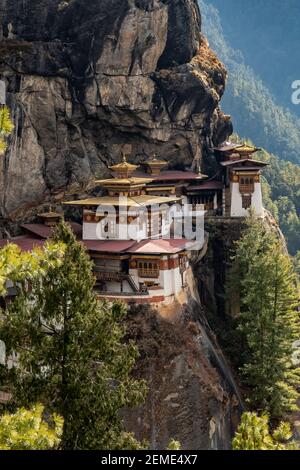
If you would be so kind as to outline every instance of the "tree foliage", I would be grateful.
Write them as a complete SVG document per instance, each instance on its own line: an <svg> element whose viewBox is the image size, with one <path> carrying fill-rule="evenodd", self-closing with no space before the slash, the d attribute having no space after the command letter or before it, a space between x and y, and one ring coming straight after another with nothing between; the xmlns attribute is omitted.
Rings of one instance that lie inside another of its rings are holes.
<svg viewBox="0 0 300 470"><path fill-rule="evenodd" d="M241 306L241 313L238 322L238 328L243 340L244 347L241 371L244 384L249 388L248 400L254 409L262 409L270 413L271 417L280 417L285 411L297 409L296 403L299 395L297 389L300 383L300 369L293 365L292 360L294 343L299 337L300 327L298 305L298 296L297 279L291 259L283 250L282 244L265 224L251 216L241 238L236 245L236 251L233 259L234 267L229 284L229 294L232 290L240 292Z"/></svg>
<svg viewBox="0 0 300 470"><path fill-rule="evenodd" d="M260 77L247 63L242 52L235 48L236 44L230 44L224 32L219 11L213 6L209 0L199 0L203 21L203 31L208 38L211 46L225 65L228 71L228 81L225 94L222 101L222 106L226 113L232 116L235 129L238 134L243 137L248 137L255 141L257 145L267 149L284 159L299 164L300 160L300 120L288 109L278 104L278 100L274 97ZM242 27L244 32L244 22L239 24L235 15L232 15L232 10L228 9L227 2L221 2L230 13L230 21L233 21L234 29ZM287 92L292 95L291 84L295 79L293 75L287 85ZM247 8L243 6L242 11L253 10L248 1ZM262 10L268 2L260 2ZM282 77L281 58L279 59L280 71ZM261 31L264 36L264 44L266 39L265 32ZM257 45L255 41L253 44L257 52ZM257 27L257 16L254 21ZM256 34L258 28L254 28ZM272 64L272 74L274 65ZM282 88L280 92L282 97Z"/></svg>
<svg viewBox="0 0 300 470"><path fill-rule="evenodd" d="M36 248L31 252L22 252L18 246L13 244L8 244L0 250L0 295L4 295L6 291L6 284L8 280L14 283L22 283L45 276L48 269L61 266L65 246L60 243L51 243L46 243L43 249Z"/></svg>
<svg viewBox="0 0 300 470"><path fill-rule="evenodd" d="M269 419L267 415L259 416L255 413L248 412L243 414L241 422L233 440L232 446L233 450L252 450L256 451L275 450L297 450L297 445L293 442L289 442L292 437L292 433L290 425L287 423L282 422L271 434L269 427Z"/></svg>
<svg viewBox="0 0 300 470"><path fill-rule="evenodd" d="M10 135L14 128L14 126L11 120L10 115L9 109L5 106L1 107L0 108L0 154L4 152L6 149L7 143L6 145L6 140L9 135Z"/></svg>
<svg viewBox="0 0 300 470"><path fill-rule="evenodd" d="M244 0L208 0L209 4L214 5L219 11L225 38L232 46L241 50L246 62L250 65L266 84L278 102L285 107L289 108L300 116L299 107L291 102L291 85L294 80L299 79L297 65L300 59L299 40L299 0L274 0L270 1L258 0L251 2ZM292 55L288 51L293 51Z"/></svg>
<svg viewBox="0 0 300 470"><path fill-rule="evenodd" d="M143 400L145 393L145 386L143 382L132 379L130 375L139 353L132 342L124 342L125 330L124 322L126 310L123 304L116 303L112 306L105 302L99 302L94 291L94 278L92 272L92 264L82 244L77 242L71 230L65 223L60 223L53 240L66 246L61 267L51 266L42 278L34 278L31 282L31 289L22 291L14 303L10 305L0 326L0 335L5 340L8 352L17 351L19 355L18 368L9 372L16 406L23 406L27 408L33 403L42 402L48 411L59 413L65 419L61 446L65 449L123 449L140 447L131 434L124 432L120 411L124 407L135 406Z"/></svg>
<svg viewBox="0 0 300 470"><path fill-rule="evenodd" d="M300 252L299 250L293 259L294 267L297 274L300 279Z"/></svg>
<svg viewBox="0 0 300 470"><path fill-rule="evenodd" d="M264 172L265 179L263 184L265 205L277 219L287 240L290 252L294 256L300 249L300 151L300 120L289 111L278 105L266 86L246 63L241 51L231 47L222 27L232 27L230 36L235 37L240 28L244 28L244 22L240 23L232 13L226 2L215 0L199 0L204 26L204 32L208 37L211 46L225 64L229 72L228 82L222 104L223 110L232 115L235 131L243 138L250 138L257 145L265 149L259 155L262 160L268 161L270 165ZM238 6L239 16L251 15L253 22L253 12L255 8L249 6L245 0L242 7ZM255 15L255 33L251 28L247 29L246 35L242 34L242 42L249 34L261 34L266 41L265 30L258 27ZM277 17L284 2L276 1L281 7L276 8L276 18L282 31L282 17ZM259 11L274 9L268 2L260 2ZM296 17L290 15L291 7L283 6L290 13L283 17L289 22L294 23ZM282 79L282 60L290 60L286 53L275 66L279 68ZM222 12L223 17L228 17L228 22L222 24L219 12L212 4L216 5ZM290 101L292 91L290 87L295 77L292 77L286 87ZM272 48L272 53L278 53L278 48ZM272 79L274 76L274 64L272 64ZM257 51L256 42L251 45ZM252 58L258 58L256 52ZM279 91L282 97L282 86ZM278 85L280 81L273 81ZM248 42L247 47L252 47ZM294 5L298 1L293 0Z"/></svg>
<svg viewBox="0 0 300 470"><path fill-rule="evenodd" d="M181 449L181 444L180 442L173 439L171 439L168 445L167 450L174 451L182 450Z"/></svg>
<svg viewBox="0 0 300 470"><path fill-rule="evenodd" d="M44 407L41 405L37 405L28 410L21 408L16 413L12 414L5 413L0 419L0 450L53 450L59 447L62 434L63 426L63 422L62 418L55 414L47 419L47 423L44 414Z"/></svg>

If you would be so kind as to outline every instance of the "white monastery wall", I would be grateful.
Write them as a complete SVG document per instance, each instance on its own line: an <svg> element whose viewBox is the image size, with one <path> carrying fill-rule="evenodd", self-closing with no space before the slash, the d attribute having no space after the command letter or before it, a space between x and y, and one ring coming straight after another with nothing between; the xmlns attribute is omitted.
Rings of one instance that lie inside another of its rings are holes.
<svg viewBox="0 0 300 470"><path fill-rule="evenodd" d="M239 183L231 183L231 217L245 217L249 214L249 210L242 207L242 196L239 190ZM264 213L262 198L261 183L257 182L254 184L255 189L252 195L252 208L255 212L258 217L262 217Z"/></svg>

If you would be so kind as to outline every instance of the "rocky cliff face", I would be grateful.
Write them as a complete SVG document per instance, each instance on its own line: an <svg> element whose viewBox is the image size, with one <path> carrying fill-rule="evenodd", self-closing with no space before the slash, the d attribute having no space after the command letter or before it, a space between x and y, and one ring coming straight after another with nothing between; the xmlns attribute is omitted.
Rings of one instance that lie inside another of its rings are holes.
<svg viewBox="0 0 300 470"><path fill-rule="evenodd" d="M126 151L131 161L146 159L155 152L170 161L173 166L195 165L208 155L208 148L224 139L231 131L231 122L220 111L219 102L224 90L226 70L210 50L201 33L201 19L196 0L13 0L0 0L0 78L5 80L8 92L7 96L15 127L7 152L0 164L0 205L2 218L13 220L24 218L30 209L52 199L59 201L65 192L80 192L93 177L108 175L107 165L119 160L122 151Z"/></svg>
<svg viewBox="0 0 300 470"><path fill-rule="evenodd" d="M149 391L145 404L138 409L127 411L125 415L127 428L135 433L140 440L145 439L153 449L166 449L170 439L177 439L181 444L183 449L220 450L230 449L233 435L239 422L243 406L231 369L223 355L215 337L206 320L205 312L194 285L194 277L190 276L189 283L191 290L187 303L175 302L167 307L162 307L156 312L141 306L133 308L129 314L128 329L132 338L137 342L141 356L138 362L136 371L137 377L146 379Z"/></svg>
<svg viewBox="0 0 300 470"><path fill-rule="evenodd" d="M235 244L244 226L243 221L236 219L215 218L206 221L205 229L207 234L203 249L192 257L193 272L189 271L187 297L178 300L166 307L161 306L156 312L143 307L134 307L129 314L128 329L130 336L137 342L141 356L137 365L136 374L148 382L149 392L145 405L138 409L125 413L127 427L136 433L138 439L146 439L153 449L164 449L172 438L178 440L184 449L230 449L232 438L244 409L236 371L224 355L233 358L239 347L232 322L240 310L238 295L229 299L225 293L225 286L228 276ZM272 231L279 229L266 219L266 224Z"/></svg>
<svg viewBox="0 0 300 470"><path fill-rule="evenodd" d="M37 207L52 201L60 202L67 194L84 193L95 176L108 177L108 165L118 161L123 150L128 153L130 162L144 160L155 153L169 160L173 167L196 167L200 161L204 169L210 166L209 148L224 140L232 131L230 120L220 112L219 103L225 88L226 71L201 34L201 18L196 0L16 0L0 0L0 78L6 82L8 103L15 126L7 152L0 162L0 218L4 227L17 225L19 221L36 213ZM141 438L147 438L153 448L165 448L171 437L178 439L185 449L229 449L232 432L239 417L240 407L237 390L228 367L203 316L203 298L199 299L193 285L189 305L173 305L158 312L141 310L132 311L128 321L130 335L137 341L141 354L136 374L147 379L150 391L145 406L126 415L127 425ZM214 278L214 270L208 264L207 282ZM210 286L206 283L204 298L210 294ZM199 279L206 264L197 270Z"/></svg>

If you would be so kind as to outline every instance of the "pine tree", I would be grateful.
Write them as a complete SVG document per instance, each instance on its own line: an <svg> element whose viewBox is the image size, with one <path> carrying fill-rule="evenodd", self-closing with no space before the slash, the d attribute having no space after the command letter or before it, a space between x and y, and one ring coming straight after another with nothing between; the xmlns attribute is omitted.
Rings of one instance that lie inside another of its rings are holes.
<svg viewBox="0 0 300 470"><path fill-rule="evenodd" d="M53 450L59 447L63 426L63 419L55 414L52 418L47 417L47 423L43 417L44 409L43 405L36 405L29 410L23 409L19 409L16 413L12 414L5 413L0 419L0 450Z"/></svg>
<svg viewBox="0 0 300 470"><path fill-rule="evenodd" d="M143 400L145 393L145 384L129 377L138 355L136 347L130 342L126 343L124 339L125 332L124 321L126 310L122 304L116 303L111 306L107 303L100 303L94 291L94 278L92 272L92 264L82 244L77 242L70 228L63 222L57 227L53 242L63 242L66 247L62 265L58 268L49 269L44 277L33 281L30 292L23 291L9 309L0 329L1 337L5 338L8 351L16 350L19 354L19 366L11 375L14 387L15 405L28 408L32 403L42 402L48 411L58 413L64 420L62 443L62 449L113 449L138 448L139 445L131 435L124 432L120 411L124 407L135 406Z"/></svg>
<svg viewBox="0 0 300 470"><path fill-rule="evenodd" d="M237 243L235 255L233 259L235 266L229 288L240 291L241 303L241 315L239 321L239 329L246 346L243 356L243 363L241 370L244 383L249 389L249 402L256 409L262 409L270 413L272 417L279 417L287 410L297 410L296 402L298 397L297 387L300 383L300 370L292 365L293 344L299 337L300 327L299 318L297 280L290 258L284 251L281 243L271 231L267 229L263 222L251 216L247 223L247 227L241 238Z"/></svg>
<svg viewBox="0 0 300 470"><path fill-rule="evenodd" d="M43 277L49 268L59 267L61 264L65 246L62 244L46 243L43 249L37 248L30 252L22 252L19 247L13 244L7 244L4 248L0 249L0 296L1 300L6 297L7 289L7 282L13 283L17 290L24 288L35 279ZM0 332L1 363L0 366L0 386L6 388L7 386L7 375L3 364L6 354L6 345ZM0 306L0 319L4 317Z"/></svg>
<svg viewBox="0 0 300 470"><path fill-rule="evenodd" d="M292 437L292 432L289 423L282 422L273 433L270 432L269 425L269 419L267 415L259 416L255 413L248 413L243 414L242 419L232 443L233 450L255 450L253 451L262 450L297 450L298 448L296 444L290 441Z"/></svg>

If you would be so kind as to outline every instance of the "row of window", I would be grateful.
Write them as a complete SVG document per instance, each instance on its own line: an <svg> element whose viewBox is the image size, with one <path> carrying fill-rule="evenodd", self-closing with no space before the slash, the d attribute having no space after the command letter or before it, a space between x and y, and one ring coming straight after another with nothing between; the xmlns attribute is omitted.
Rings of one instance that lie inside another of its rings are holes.
<svg viewBox="0 0 300 470"><path fill-rule="evenodd" d="M158 278L159 276L160 270L160 266L159 262L155 262L151 261L148 262L144 261L139 261L138 264L138 273L139 277L148 278ZM179 262L180 271L183 272L186 270L186 266L187 260L185 256L181 256L183 257L180 257Z"/></svg>
<svg viewBox="0 0 300 470"><path fill-rule="evenodd" d="M240 192L243 193L253 193L255 189L254 180L254 178L248 177L241 177L239 183Z"/></svg>
<svg viewBox="0 0 300 470"><path fill-rule="evenodd" d="M145 262L140 261L139 263L138 261L138 273L139 277L148 278L158 278L159 276L160 269L159 264L159 262Z"/></svg>

